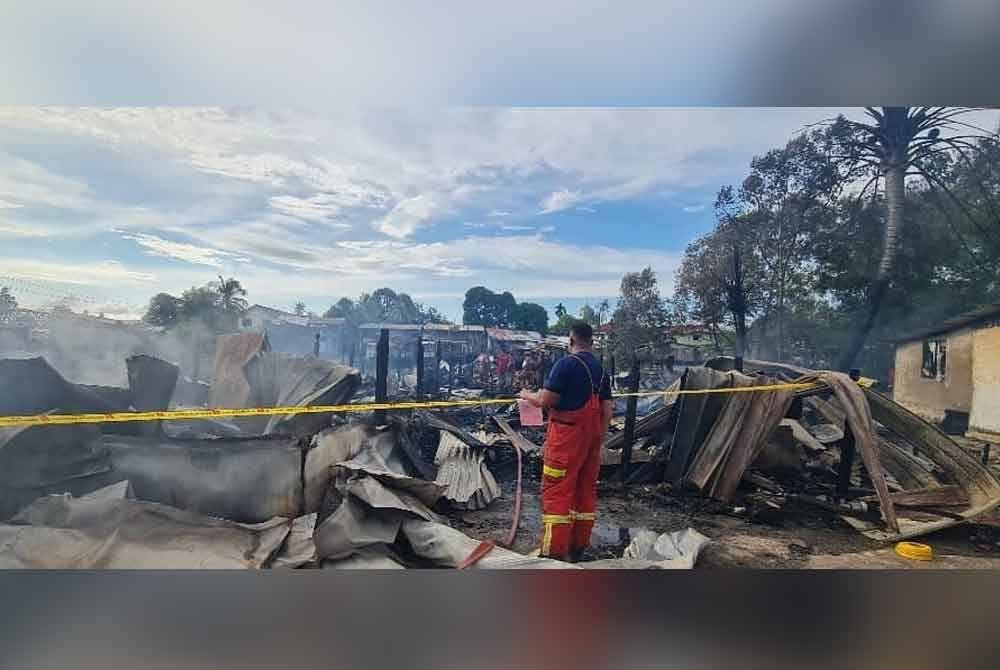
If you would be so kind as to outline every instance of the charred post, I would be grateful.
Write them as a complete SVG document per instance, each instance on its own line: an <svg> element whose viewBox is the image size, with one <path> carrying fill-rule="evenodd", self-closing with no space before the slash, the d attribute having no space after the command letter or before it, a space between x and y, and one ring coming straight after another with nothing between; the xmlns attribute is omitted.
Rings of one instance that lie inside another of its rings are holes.
<svg viewBox="0 0 1000 670"><path fill-rule="evenodd" d="M846 499L849 494L851 476L856 453L855 446L855 439L849 425L845 422L844 437L839 441L840 453L840 462L838 468L838 478L836 492L837 498ZM851 369L849 375L852 380L856 381L860 380L860 369Z"/></svg>
<svg viewBox="0 0 1000 670"><path fill-rule="evenodd" d="M388 329L381 329L380 336L377 346L376 355L376 374L375 397L376 403L382 403L387 402L387 387L389 352L389 333ZM375 413L375 421L378 426L385 423L386 414L384 410L377 410Z"/></svg>
<svg viewBox="0 0 1000 670"><path fill-rule="evenodd" d="M627 481L634 438L637 409L637 395L639 388L640 365L637 357L633 357L632 366L629 378L629 391L630 395L627 400L626 416L624 430L624 443L622 451L620 473L621 481Z"/></svg>
<svg viewBox="0 0 1000 670"><path fill-rule="evenodd" d="M434 376L435 382L435 390L434 395L438 397L442 385L441 372L442 352L441 341L437 339L436 343Z"/></svg>
<svg viewBox="0 0 1000 670"><path fill-rule="evenodd" d="M423 398L424 382L424 345L422 333L417 341L416 350L416 398L419 400Z"/></svg>

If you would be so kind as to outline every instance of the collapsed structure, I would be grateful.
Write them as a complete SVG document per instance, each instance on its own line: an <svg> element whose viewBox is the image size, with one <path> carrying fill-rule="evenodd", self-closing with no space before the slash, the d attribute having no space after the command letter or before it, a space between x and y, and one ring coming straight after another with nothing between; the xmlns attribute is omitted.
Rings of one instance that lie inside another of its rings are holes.
<svg viewBox="0 0 1000 670"><path fill-rule="evenodd" d="M342 414L316 413L86 425L31 425L0 428L0 567L381 568L418 567L533 568L572 566L511 551L521 512L522 481L537 480L543 441L542 430L519 426L514 403L460 407L446 414L426 411ZM885 397L842 375L749 360L739 373L728 358L687 369L668 390L643 397L629 432L617 425L604 445L604 472L635 483L655 482L717 500L769 506L804 505L841 518L866 536L882 541L912 537L988 516L1000 503L1000 483L989 469L943 433ZM329 406L378 398L357 370L316 357L274 353L263 333L220 336L207 401L210 407L232 408ZM128 387L85 386L68 382L42 358L0 360L0 416L161 410L187 405L176 365L139 354L126 360ZM691 567L707 539L693 530L661 535L642 530L615 560L594 562L589 567ZM473 538L452 526L454 516L488 508L505 494L503 482L515 482L516 506L504 539Z"/></svg>

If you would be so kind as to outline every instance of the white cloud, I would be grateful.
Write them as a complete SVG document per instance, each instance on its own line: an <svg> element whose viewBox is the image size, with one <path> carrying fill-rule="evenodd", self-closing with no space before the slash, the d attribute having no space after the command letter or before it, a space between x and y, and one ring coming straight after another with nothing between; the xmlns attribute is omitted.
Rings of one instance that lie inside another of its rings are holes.
<svg viewBox="0 0 1000 670"><path fill-rule="evenodd" d="M682 208L684 212L689 213L698 213L704 211L708 205L702 204L699 205L693 205L685 206Z"/></svg>
<svg viewBox="0 0 1000 670"><path fill-rule="evenodd" d="M333 221L345 206L351 206L351 202L345 203L343 199L334 194L319 194L306 198L288 195L270 197L269 204L273 210L308 221L321 222L336 228L349 229L351 224L343 223L334 223Z"/></svg>
<svg viewBox="0 0 1000 670"><path fill-rule="evenodd" d="M497 210L492 210L485 216L493 218L499 218L506 217L511 215L511 213L507 211Z"/></svg>
<svg viewBox="0 0 1000 670"><path fill-rule="evenodd" d="M49 237L49 233L46 229L34 226L8 222L0 220L0 236L32 238L42 238Z"/></svg>
<svg viewBox="0 0 1000 670"><path fill-rule="evenodd" d="M511 224L500 221L491 221L489 222L463 222L463 226L476 229L493 228L507 232L517 232L532 231L537 228L534 226L519 224Z"/></svg>
<svg viewBox="0 0 1000 670"><path fill-rule="evenodd" d="M58 175L35 163L12 156L0 153L0 199L7 209L16 211L26 205L64 209L82 209L92 204L91 193L87 185L79 180Z"/></svg>
<svg viewBox="0 0 1000 670"><path fill-rule="evenodd" d="M249 263L250 259L245 257L199 245L171 241L149 234L137 233L139 234L122 235L124 239L132 240L142 247L150 254L158 257L181 260L191 264L220 268L226 263Z"/></svg>
<svg viewBox="0 0 1000 670"><path fill-rule="evenodd" d="M0 198L0 209L14 209L22 207L23 205L5 201Z"/></svg>
<svg viewBox="0 0 1000 670"><path fill-rule="evenodd" d="M91 263L61 263L15 258L2 258L0 263L6 275L36 280L56 282L67 284L113 287L130 286L142 286L147 288L157 282L157 275L133 269L115 260L107 260Z"/></svg>
<svg viewBox="0 0 1000 670"><path fill-rule="evenodd" d="M388 236L401 239L411 236L421 226L426 224L431 218L435 212L434 202L427 195L420 195L398 202L385 217L373 224L376 229Z"/></svg>
<svg viewBox="0 0 1000 670"><path fill-rule="evenodd" d="M594 208L581 206L576 208L577 212L578 211L589 213L595 213L598 211Z"/></svg>
<svg viewBox="0 0 1000 670"><path fill-rule="evenodd" d="M547 214L565 210L574 206L580 200L580 192L566 189L563 189L550 193L540 204L541 209L540 214Z"/></svg>

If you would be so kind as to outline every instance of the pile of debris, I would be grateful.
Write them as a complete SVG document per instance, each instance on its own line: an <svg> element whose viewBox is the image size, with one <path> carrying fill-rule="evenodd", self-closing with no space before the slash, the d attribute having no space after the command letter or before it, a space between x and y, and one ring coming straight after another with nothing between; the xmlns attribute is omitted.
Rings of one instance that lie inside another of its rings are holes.
<svg viewBox="0 0 1000 670"><path fill-rule="evenodd" d="M687 369L675 390L688 391L780 386L776 390L672 395L666 406L636 421L632 463L641 463L629 476L631 482L666 482L677 488L696 491L719 500L733 501L742 482L758 488L768 507L781 507L790 502L826 509L871 538L886 541L911 538L985 516L1000 505L1000 482L984 465L938 429L870 388L864 388L844 374L812 371L765 362L746 361L744 373L733 371L731 359L717 359L702 367ZM619 432L605 441L605 463L621 463L624 436ZM852 462L855 453L860 455L863 468ZM809 386L782 389L784 383Z"/></svg>
<svg viewBox="0 0 1000 670"><path fill-rule="evenodd" d="M520 518L522 479L539 480L545 430L519 426L515 403L460 407L443 412L391 413L377 426L374 413L353 415L322 413L86 425L35 425L0 429L0 567L349 568L565 568L566 564L510 551ZM982 517L1000 505L1000 484L991 472L944 434L886 398L843 375L748 361L743 373L732 370L731 360L716 360L674 379L669 390L709 393L660 393L655 406L635 420L628 481L665 484L672 488L772 515L801 505L835 515L869 537L883 541L912 537ZM227 408L339 405L370 396L357 371L314 358L275 354L263 335L243 334L220 337L208 405ZM86 386L69 382L42 359L0 360L0 416L157 410L180 406L177 366L147 355L127 359L129 388ZM672 533L638 532L619 559L589 562L585 567L691 568L707 538L690 529ZM449 521L489 507L503 496L503 483L515 481L515 505L508 539L478 540L452 527ZM626 445L624 432L616 429L604 443L604 465L619 471ZM798 386L752 390L789 382Z"/></svg>
<svg viewBox="0 0 1000 670"><path fill-rule="evenodd" d="M76 568L459 567L481 543L450 527L443 512L484 508L501 495L499 483L485 460L499 450L511 451L509 438L495 432L474 434L439 416L424 413L390 418L388 425L376 427L341 415L305 413L293 415L84 425L34 425L0 429L0 548L0 567ZM209 405L226 408L329 405L347 403L361 388L357 371L321 360L272 353L264 335L243 334L220 337ZM162 410L170 408L177 380L177 367L147 355L127 360L129 388L83 386L67 381L43 359L0 360L0 416ZM491 547L475 567L563 567L558 563Z"/></svg>

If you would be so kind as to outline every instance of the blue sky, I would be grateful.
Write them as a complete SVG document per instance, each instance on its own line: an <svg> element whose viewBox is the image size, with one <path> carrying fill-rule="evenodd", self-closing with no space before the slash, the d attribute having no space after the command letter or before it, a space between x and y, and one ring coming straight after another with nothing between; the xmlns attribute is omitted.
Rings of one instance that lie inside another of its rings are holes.
<svg viewBox="0 0 1000 670"><path fill-rule="evenodd" d="M552 307L560 301L575 311L583 302L615 297L622 273L649 265L657 271L664 296L672 292L672 279L685 245L713 225L711 202L719 186L743 179L752 156L784 143L806 124L829 117L836 109L656 109L389 108L358 106L318 114L283 109L0 107L0 275L19 289L24 304L48 304L54 295L79 295L78 305L117 314L135 314L155 291L179 292L223 273L243 280L252 301L288 308L299 299L318 312L339 298L385 286L404 291L458 319L463 291L477 283Z"/></svg>
<svg viewBox="0 0 1000 670"><path fill-rule="evenodd" d="M684 246L712 226L711 202L718 187L743 179L752 156L783 144L806 125L842 111L828 108L640 108L633 105L811 100L870 99L872 87L890 100L915 98L899 91L947 72L945 59L907 79L890 71L893 57L913 61L907 49L887 49L869 3L803 3L792 0L600 3L594 0L488 3L442 0L391 4L358 0L281 3L105 0L99 3L7 3L0 26L0 103L21 105L0 108L0 282L12 285L24 305L41 306L71 295L73 307L135 317L153 293L204 284L220 273L240 278L254 301L286 308L301 299L318 312L340 297L384 286L404 290L457 319L464 290L477 283L552 307L615 297L622 273L652 265L667 296ZM995 9L924 5L905 34L920 26L969 44L992 44ZM626 107L578 108L593 103ZM871 44L849 44L867 35Z"/></svg>

